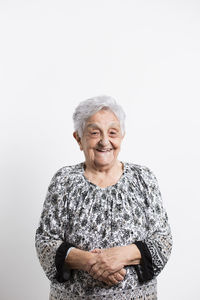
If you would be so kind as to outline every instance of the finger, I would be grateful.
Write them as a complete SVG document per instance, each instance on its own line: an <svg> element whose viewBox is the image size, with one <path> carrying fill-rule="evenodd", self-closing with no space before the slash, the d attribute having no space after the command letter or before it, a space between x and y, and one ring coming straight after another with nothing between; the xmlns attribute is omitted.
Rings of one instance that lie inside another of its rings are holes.
<svg viewBox="0 0 200 300"><path fill-rule="evenodd" d="M109 281L108 280L104 282L106 283L106 284L111 287L111 286L115 285L113 284Z"/></svg>
<svg viewBox="0 0 200 300"><path fill-rule="evenodd" d="M101 275L98 279L98 280L107 284L110 285L111 283L108 278L104 279L103 279Z"/></svg>
<svg viewBox="0 0 200 300"><path fill-rule="evenodd" d="M92 269L89 273L94 279L98 279L102 274L103 273L103 269L97 268L98 269L94 268L93 267L93 271Z"/></svg>
<svg viewBox="0 0 200 300"><path fill-rule="evenodd" d="M141 260L137 260L137 259L133 261L133 265L137 265L140 264Z"/></svg>
<svg viewBox="0 0 200 300"><path fill-rule="evenodd" d="M108 278L104 280L102 278L101 282L102 281L105 283L109 286L113 286L114 285Z"/></svg>
<svg viewBox="0 0 200 300"><path fill-rule="evenodd" d="M89 252L94 253L101 253L101 249L97 248L94 249Z"/></svg>
<svg viewBox="0 0 200 300"><path fill-rule="evenodd" d="M96 265L96 264L92 266L89 272L89 273L92 277L99 269Z"/></svg>
<svg viewBox="0 0 200 300"><path fill-rule="evenodd" d="M97 279L102 275L103 271L101 270L91 276L94 277L92 278Z"/></svg>
<svg viewBox="0 0 200 300"><path fill-rule="evenodd" d="M103 271L101 275L103 279L107 279L109 275L110 275L112 274L107 271L104 271L104 273Z"/></svg>
<svg viewBox="0 0 200 300"><path fill-rule="evenodd" d="M108 278L111 283L115 285L119 283L119 282L115 277L114 275L109 275Z"/></svg>
<svg viewBox="0 0 200 300"><path fill-rule="evenodd" d="M117 272L122 276L125 277L126 273L126 269L122 268L122 269Z"/></svg>
<svg viewBox="0 0 200 300"><path fill-rule="evenodd" d="M119 275L121 274L117 272L113 274L116 279L116 280L121 281L125 278L121 275Z"/></svg>

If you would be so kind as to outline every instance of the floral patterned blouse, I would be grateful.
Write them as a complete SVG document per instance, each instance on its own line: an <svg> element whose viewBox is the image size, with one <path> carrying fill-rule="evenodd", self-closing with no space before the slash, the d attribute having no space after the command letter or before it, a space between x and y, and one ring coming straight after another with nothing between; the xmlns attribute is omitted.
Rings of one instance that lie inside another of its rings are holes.
<svg viewBox="0 0 200 300"><path fill-rule="evenodd" d="M50 299L64 300L101 299L128 300L132 299L136 300L143 299L153 300L157 299L157 276L164 267L168 260L171 252L172 244L171 232L166 211L163 206L161 195L155 175L148 167L131 163L123 162L124 169L122 175L116 184L102 188L90 182L84 175L84 162L75 165L63 167L56 172L49 185L40 220L36 233L36 249L39 260L44 271L50 282ZM70 278L65 278L64 273L64 268L58 266L60 262L63 266L67 249L72 246L89 251L95 248L107 248L127 245L133 243L138 246L142 257L140 265L134 266L125 266L126 272L124 280L118 284L111 287L100 281L94 279L86 272L79 270L70 270Z"/></svg>

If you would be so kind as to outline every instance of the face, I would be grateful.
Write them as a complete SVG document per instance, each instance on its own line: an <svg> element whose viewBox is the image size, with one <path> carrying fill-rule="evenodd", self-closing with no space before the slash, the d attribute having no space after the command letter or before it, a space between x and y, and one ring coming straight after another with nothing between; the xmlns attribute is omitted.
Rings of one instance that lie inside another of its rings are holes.
<svg viewBox="0 0 200 300"><path fill-rule="evenodd" d="M86 160L86 164L92 167L110 167L114 165L117 161L117 159L123 137L121 132L120 123L118 119L112 111L108 110L100 110L89 118L87 119L84 130L82 138L79 138L77 133L75 131L74 136L78 142L81 150L83 150Z"/></svg>

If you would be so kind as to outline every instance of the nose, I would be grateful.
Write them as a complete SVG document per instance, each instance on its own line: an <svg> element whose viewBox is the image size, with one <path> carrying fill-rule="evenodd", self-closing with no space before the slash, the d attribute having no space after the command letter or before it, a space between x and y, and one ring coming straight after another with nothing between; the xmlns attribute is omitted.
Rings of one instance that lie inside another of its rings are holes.
<svg viewBox="0 0 200 300"><path fill-rule="evenodd" d="M104 135L104 137L103 135L99 141L99 144L104 147L109 145L110 143L109 144L109 140L108 136Z"/></svg>

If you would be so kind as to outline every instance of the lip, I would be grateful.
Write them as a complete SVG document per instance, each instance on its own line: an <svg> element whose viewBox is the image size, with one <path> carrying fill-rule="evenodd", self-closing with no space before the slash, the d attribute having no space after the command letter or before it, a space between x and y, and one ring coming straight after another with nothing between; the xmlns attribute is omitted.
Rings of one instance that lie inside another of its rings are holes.
<svg viewBox="0 0 200 300"><path fill-rule="evenodd" d="M99 148L95 149L99 152L103 152L101 153L105 152L109 152L114 149L111 148L107 149L97 149Z"/></svg>

